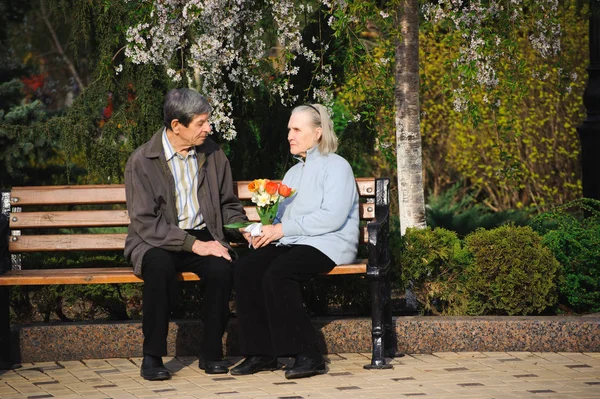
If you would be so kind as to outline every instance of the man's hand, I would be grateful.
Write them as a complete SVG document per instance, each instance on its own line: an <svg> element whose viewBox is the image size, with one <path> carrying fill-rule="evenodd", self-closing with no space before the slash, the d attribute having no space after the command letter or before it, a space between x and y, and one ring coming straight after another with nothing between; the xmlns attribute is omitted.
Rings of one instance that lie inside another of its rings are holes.
<svg viewBox="0 0 600 399"><path fill-rule="evenodd" d="M262 226L261 235L254 238L252 243L255 249L265 246L274 241L278 240L283 237L283 232L281 223L274 225L266 225Z"/></svg>
<svg viewBox="0 0 600 399"><path fill-rule="evenodd" d="M239 228L239 232L242 233L243 236L249 244L252 244L252 237L250 233L245 231L245 228Z"/></svg>
<svg viewBox="0 0 600 399"><path fill-rule="evenodd" d="M204 241L196 240L192 247L192 252L198 255L203 256L211 256L222 257L229 261L233 260L232 259L228 251L220 242L216 241Z"/></svg>

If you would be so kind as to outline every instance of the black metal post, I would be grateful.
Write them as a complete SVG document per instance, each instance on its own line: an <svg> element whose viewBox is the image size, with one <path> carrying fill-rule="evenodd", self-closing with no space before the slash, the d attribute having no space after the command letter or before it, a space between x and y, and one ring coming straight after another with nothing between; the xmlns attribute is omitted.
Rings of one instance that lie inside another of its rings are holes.
<svg viewBox="0 0 600 399"><path fill-rule="evenodd" d="M385 328L392 328L391 311L387 303L390 299L390 286L387 281L390 262L389 233L389 178L376 179L375 196L375 220L367 225L369 241L369 256L367 268L367 276L370 280L370 284L372 308L372 356L371 363L363 367L367 369L383 369L394 368L391 364L386 363L385 354L396 348L387 350L385 345L395 343L390 337L393 332ZM388 315L386 309L390 311Z"/></svg>
<svg viewBox="0 0 600 399"><path fill-rule="evenodd" d="M10 326L9 301L10 293L9 287L0 287L0 370L8 369L12 368L13 363L11 359L10 346L10 338L11 333ZM9 197L10 193L3 193L1 198L0 227L0 275L11 269L10 255L8 250L9 228L9 218L10 208Z"/></svg>
<svg viewBox="0 0 600 399"><path fill-rule="evenodd" d="M600 151L600 0L589 0L590 9L589 30L589 45L590 63L588 69L588 80L583 97L583 101L587 111L587 116L582 125L577 128L579 134L581 145L582 176L583 188L583 196L600 200L600 157L598 154Z"/></svg>

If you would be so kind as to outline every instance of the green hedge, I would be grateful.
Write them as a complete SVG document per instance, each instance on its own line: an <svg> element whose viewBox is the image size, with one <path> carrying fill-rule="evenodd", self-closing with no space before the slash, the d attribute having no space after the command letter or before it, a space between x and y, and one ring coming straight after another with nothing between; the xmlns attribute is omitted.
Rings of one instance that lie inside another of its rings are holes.
<svg viewBox="0 0 600 399"><path fill-rule="evenodd" d="M404 238L400 264L401 273L400 286L411 288L426 313L453 315L515 315L538 314L557 303L557 285L560 280L560 266L549 249L542 245L542 238L529 227L508 225L489 230L479 229L460 240L455 233L444 229L408 229Z"/></svg>
<svg viewBox="0 0 600 399"><path fill-rule="evenodd" d="M491 229L479 228L461 240L456 233L442 228L408 229L406 234L400 241L402 246L395 248L398 272L397 287L411 289L420 304L422 313L452 315L523 315L563 312L576 313L600 312L600 201L584 198L576 200L534 217L527 226L506 225Z"/></svg>
<svg viewBox="0 0 600 399"><path fill-rule="evenodd" d="M582 312L600 312L600 201L585 198L570 202L551 211L541 214L532 220L532 227L543 236L543 244L549 248L560 263L564 277L560 285L561 304L569 311Z"/></svg>
<svg viewBox="0 0 600 399"><path fill-rule="evenodd" d="M400 288L408 288L414 293L418 301L423 307L425 312L436 314L453 314L457 308L461 308L464 296L460 291L462 284L463 271L469 262L469 254L462 248L462 244L456 233L442 228L433 229L428 228L424 229L408 229L403 239L400 253L397 259L400 266L399 281Z"/></svg>
<svg viewBox="0 0 600 399"><path fill-rule="evenodd" d="M465 237L465 249L473 255L472 261L465 270L464 289L469 299L465 313L472 315L500 314L517 315L538 314L557 303L557 284L559 280L560 265L549 249L542 245L542 238L530 227L521 227L508 225L489 230L479 229Z"/></svg>

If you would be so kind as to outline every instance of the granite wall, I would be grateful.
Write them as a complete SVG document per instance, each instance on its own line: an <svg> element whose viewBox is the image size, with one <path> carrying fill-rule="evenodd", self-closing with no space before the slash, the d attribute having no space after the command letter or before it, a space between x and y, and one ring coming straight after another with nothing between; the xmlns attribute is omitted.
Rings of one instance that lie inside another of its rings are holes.
<svg viewBox="0 0 600 399"><path fill-rule="evenodd" d="M600 352L600 314L586 317L566 316L530 317L458 317L402 316L394 319L398 352L417 353L464 351L507 351ZM95 358L120 358L141 356L142 331L140 322L95 322L91 323L62 323L25 326L13 326L13 354L22 362L56 361ZM323 348L330 353L357 352L371 352L371 320L367 318L337 319L315 319L314 324L321 333ZM202 323L196 320L184 320L171 322L168 340L169 355L196 355L199 347L197 337L202 335ZM226 354L238 355L236 322L233 318L223 342Z"/></svg>

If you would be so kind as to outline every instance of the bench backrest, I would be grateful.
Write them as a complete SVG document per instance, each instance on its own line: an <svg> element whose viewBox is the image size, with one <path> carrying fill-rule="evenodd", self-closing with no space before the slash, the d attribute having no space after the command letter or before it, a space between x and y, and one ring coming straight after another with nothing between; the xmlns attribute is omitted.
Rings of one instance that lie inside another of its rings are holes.
<svg viewBox="0 0 600 399"><path fill-rule="evenodd" d="M129 223L125 202L125 185L80 185L78 186L54 186L14 187L10 193L3 193L3 213L9 213L10 233L8 247L12 254L32 252L123 250L126 235L125 228ZM356 178L360 199L361 241L364 245L368 240L367 223L375 217L376 178ZM249 181L233 182L239 198L246 204L245 211L251 221L259 221L255 206L250 204L251 193L248 189ZM121 227L116 232L105 233L107 227ZM13 260L12 269L20 269L20 263ZM103 232L93 232L94 228L102 228Z"/></svg>

